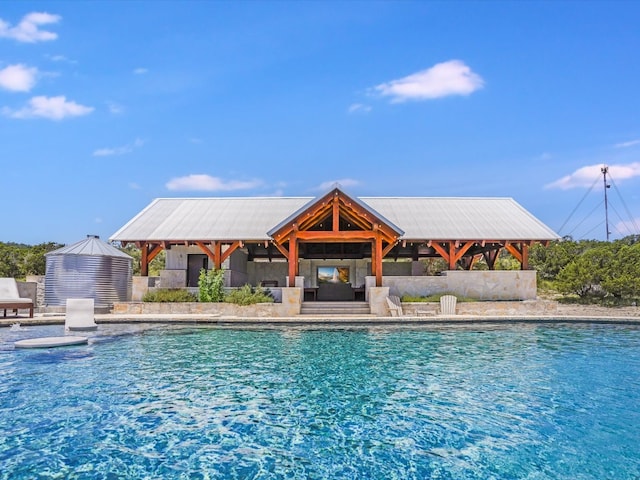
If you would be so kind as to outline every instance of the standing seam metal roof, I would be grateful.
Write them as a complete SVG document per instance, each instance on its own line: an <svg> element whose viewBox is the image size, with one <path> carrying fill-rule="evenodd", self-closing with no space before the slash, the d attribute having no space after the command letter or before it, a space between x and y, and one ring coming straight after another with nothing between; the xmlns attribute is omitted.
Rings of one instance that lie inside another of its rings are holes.
<svg viewBox="0 0 640 480"><path fill-rule="evenodd" d="M164 241L227 240L261 241L270 239L268 232L314 199L310 197L253 197L245 198L231 197L227 198L164 198L156 199L114 234L110 239L116 241ZM511 198L359 197L358 200L404 231L403 239L458 240L555 240L559 236Z"/></svg>

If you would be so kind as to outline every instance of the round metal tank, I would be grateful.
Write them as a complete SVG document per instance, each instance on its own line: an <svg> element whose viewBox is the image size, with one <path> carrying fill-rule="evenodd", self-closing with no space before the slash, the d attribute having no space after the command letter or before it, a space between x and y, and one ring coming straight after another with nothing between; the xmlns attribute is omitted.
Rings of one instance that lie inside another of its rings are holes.
<svg viewBox="0 0 640 480"><path fill-rule="evenodd" d="M111 307L114 302L125 301L131 299L132 281L132 258L114 247L100 240L99 237L90 235L84 240L46 254L45 295L45 305L50 306L65 306L67 298L92 298L96 307Z"/></svg>

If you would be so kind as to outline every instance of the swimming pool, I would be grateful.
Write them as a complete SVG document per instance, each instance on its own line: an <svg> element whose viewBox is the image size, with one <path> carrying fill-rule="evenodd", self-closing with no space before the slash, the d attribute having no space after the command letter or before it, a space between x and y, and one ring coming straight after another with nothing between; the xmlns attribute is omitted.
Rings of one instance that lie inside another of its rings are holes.
<svg viewBox="0 0 640 480"><path fill-rule="evenodd" d="M62 327L33 327L28 331L0 330L0 479L44 478L270 478L605 479L640 478L640 328L629 326L504 325L500 326L393 328L245 328L102 325L89 345L46 350L13 350L13 340L62 333Z"/></svg>

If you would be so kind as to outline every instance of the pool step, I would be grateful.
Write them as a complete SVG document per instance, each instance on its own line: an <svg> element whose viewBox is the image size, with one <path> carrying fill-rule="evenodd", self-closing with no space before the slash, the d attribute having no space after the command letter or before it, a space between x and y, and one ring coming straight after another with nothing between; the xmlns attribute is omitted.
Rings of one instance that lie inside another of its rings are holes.
<svg viewBox="0 0 640 480"><path fill-rule="evenodd" d="M311 302L302 302L300 315L318 315L322 316L331 315L371 315L370 307L368 302L359 302L349 301L345 302L335 301L315 301Z"/></svg>

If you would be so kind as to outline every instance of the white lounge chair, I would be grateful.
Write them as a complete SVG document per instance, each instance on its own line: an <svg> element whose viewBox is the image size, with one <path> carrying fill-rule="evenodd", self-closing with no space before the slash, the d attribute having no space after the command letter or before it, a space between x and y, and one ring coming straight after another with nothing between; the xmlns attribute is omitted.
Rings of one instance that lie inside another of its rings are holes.
<svg viewBox="0 0 640 480"><path fill-rule="evenodd" d="M404 315L400 299L398 296L393 295L389 295L386 299L389 310L392 317L400 317L404 316Z"/></svg>
<svg viewBox="0 0 640 480"><path fill-rule="evenodd" d="M66 300L66 309L65 328L72 331L93 330L97 329L97 325L94 320L94 299L74 299L70 298Z"/></svg>
<svg viewBox="0 0 640 480"><path fill-rule="evenodd" d="M456 315L456 310L457 298L453 295L443 295L440 299L440 315Z"/></svg>
<svg viewBox="0 0 640 480"><path fill-rule="evenodd" d="M7 310L14 310L16 317L19 309L29 309L29 318L33 318L34 304L32 299L28 298L22 298L20 297L17 284L14 278L0 278L0 309L4 309L4 317L7 317Z"/></svg>

